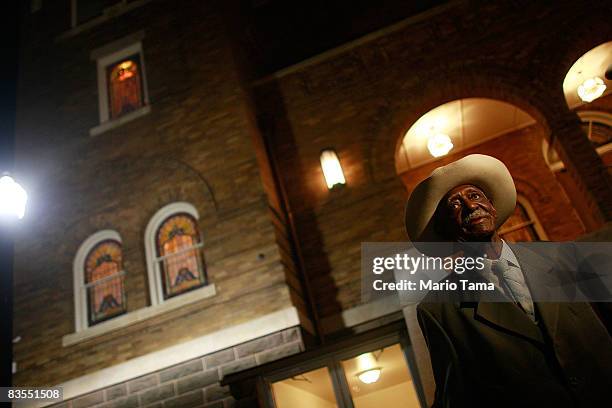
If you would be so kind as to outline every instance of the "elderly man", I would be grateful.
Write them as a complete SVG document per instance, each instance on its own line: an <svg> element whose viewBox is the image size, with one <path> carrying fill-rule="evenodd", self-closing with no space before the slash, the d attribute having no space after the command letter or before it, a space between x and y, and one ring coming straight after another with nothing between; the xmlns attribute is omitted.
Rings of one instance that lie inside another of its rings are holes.
<svg viewBox="0 0 612 408"><path fill-rule="evenodd" d="M406 228L413 242L454 242L454 248L461 247L470 255L488 257L484 270L478 271L479 279L493 283L497 294L506 301L458 298L443 292L430 292L417 308L419 322L430 352L436 387L434 407L612 407L612 340L601 320L588 303L546 303L534 301L528 282L544 270L549 260L522 246L510 247L499 237L497 230L512 213L516 204L516 192L512 178L502 162L490 156L470 155L436 170L416 187L408 201L406 211ZM460 279L453 273L448 277L449 281Z"/></svg>

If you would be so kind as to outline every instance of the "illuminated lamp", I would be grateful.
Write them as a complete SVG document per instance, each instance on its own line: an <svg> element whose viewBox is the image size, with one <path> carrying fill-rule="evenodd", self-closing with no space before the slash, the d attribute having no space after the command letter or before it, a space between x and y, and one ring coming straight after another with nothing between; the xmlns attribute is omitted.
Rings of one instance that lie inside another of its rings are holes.
<svg viewBox="0 0 612 408"><path fill-rule="evenodd" d="M338 157L336 153L333 149L326 149L321 152L320 159L321 165L324 175L327 186L330 190L338 186L342 186L346 184L346 182L342 168Z"/></svg>
<svg viewBox="0 0 612 408"><path fill-rule="evenodd" d="M598 98L603 94L606 89L606 85L602 79L598 77L586 79L580 86L579 84L577 91L578 95L583 102L589 103Z"/></svg>
<svg viewBox="0 0 612 408"><path fill-rule="evenodd" d="M441 133L432 133L428 138L427 146L429 151L433 157L440 157L445 155L453 148L453 144L449 136L445 134Z"/></svg>
<svg viewBox="0 0 612 408"><path fill-rule="evenodd" d="M359 380L365 384L370 384L374 383L378 381L380 377L382 368L378 367L375 367L370 369L360 372L356 374Z"/></svg>

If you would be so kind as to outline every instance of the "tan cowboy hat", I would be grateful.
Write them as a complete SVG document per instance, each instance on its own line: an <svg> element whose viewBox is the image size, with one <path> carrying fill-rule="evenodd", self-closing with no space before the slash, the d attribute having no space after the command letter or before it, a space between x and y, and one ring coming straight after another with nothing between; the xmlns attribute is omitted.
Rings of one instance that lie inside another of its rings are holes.
<svg viewBox="0 0 612 408"><path fill-rule="evenodd" d="M497 212L496 228L500 227L513 212L516 205L516 189L511 175L504 163L494 157L478 154L472 154L444 166L435 169L430 176L418 184L411 194L406 204L405 219L406 230L412 242L439 242L444 240L434 231L432 218L441 199L453 188L460 185L471 184L480 188L492 202Z"/></svg>

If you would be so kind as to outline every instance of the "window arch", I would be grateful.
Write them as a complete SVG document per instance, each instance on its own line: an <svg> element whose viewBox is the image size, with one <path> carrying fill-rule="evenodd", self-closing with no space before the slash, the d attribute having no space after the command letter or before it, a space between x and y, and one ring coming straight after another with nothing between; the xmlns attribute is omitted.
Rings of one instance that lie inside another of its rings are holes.
<svg viewBox="0 0 612 408"><path fill-rule="evenodd" d="M151 302L153 305L162 303L170 298L201 287L207 284L205 265L201 249L203 245L197 225L199 215L196 209L191 204L184 202L178 202L167 205L156 212L150 221L145 232L145 242Z"/></svg>
<svg viewBox="0 0 612 408"><path fill-rule="evenodd" d="M581 125L585 133L592 145L598 155L603 156L609 154L612 150L612 116L610 113L601 111L578 111L577 114L581 121ZM554 173L564 169L564 165L555 149L551 147L545 139L542 142L542 149L545 160L549 167Z"/></svg>
<svg viewBox="0 0 612 408"><path fill-rule="evenodd" d="M509 242L526 242L547 240L547 236L538 219L533 208L527 199L523 195L518 195L515 209L513 213L502 226L499 233L500 237Z"/></svg>
<svg viewBox="0 0 612 408"><path fill-rule="evenodd" d="M123 268L122 242L120 236L116 231L108 230L103 230L92 235L85 240L79 248L73 264L75 296L75 324L77 332L107 320L125 313L127 309L124 281L125 272Z"/></svg>

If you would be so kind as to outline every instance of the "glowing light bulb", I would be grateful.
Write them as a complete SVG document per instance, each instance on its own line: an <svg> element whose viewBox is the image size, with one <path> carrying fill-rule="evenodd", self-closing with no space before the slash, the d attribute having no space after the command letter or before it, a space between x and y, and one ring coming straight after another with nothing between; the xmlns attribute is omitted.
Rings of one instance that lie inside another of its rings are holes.
<svg viewBox="0 0 612 408"><path fill-rule="evenodd" d="M321 152L320 160L325 179L327 185L330 190L336 186L340 186L345 184L346 182L340 162L335 150L327 149Z"/></svg>
<svg viewBox="0 0 612 408"><path fill-rule="evenodd" d="M358 379L365 384L371 384L376 382L379 380L381 373L381 369L380 367L376 367L371 369L361 372L357 374Z"/></svg>
<svg viewBox="0 0 612 408"><path fill-rule="evenodd" d="M20 219L24 216L27 199L27 194L25 190L8 175L0 176L0 216L12 216Z"/></svg>
<svg viewBox="0 0 612 408"><path fill-rule="evenodd" d="M439 133L434 133L429 136L428 140L427 145L429 151L433 157L440 157L445 155L453 148L453 144L449 136L445 134Z"/></svg>
<svg viewBox="0 0 612 408"><path fill-rule="evenodd" d="M581 85L578 86L577 92L582 101L588 103L598 98L603 94L606 89L606 85L602 79L598 77L586 79Z"/></svg>

